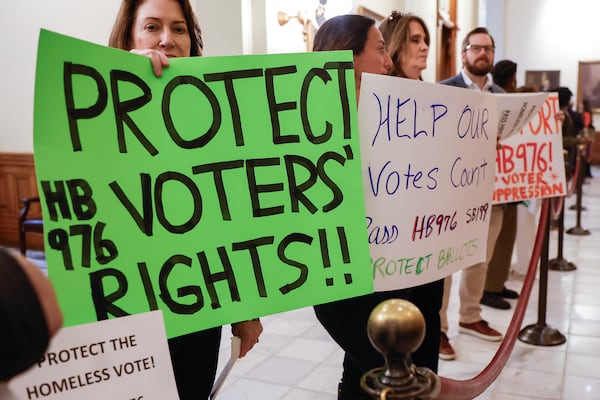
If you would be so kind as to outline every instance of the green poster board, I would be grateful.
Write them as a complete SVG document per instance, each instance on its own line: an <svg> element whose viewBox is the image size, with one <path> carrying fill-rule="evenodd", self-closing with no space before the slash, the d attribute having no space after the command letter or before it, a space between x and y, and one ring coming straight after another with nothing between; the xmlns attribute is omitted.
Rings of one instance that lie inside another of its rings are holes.
<svg viewBox="0 0 600 400"><path fill-rule="evenodd" d="M161 78L154 77L147 58L42 30L39 42L35 92L34 147L37 179L42 202L49 276L55 286L68 326L157 309L163 310L169 338L228 323L369 293L373 288L366 231L351 52L342 52L173 59Z"/></svg>

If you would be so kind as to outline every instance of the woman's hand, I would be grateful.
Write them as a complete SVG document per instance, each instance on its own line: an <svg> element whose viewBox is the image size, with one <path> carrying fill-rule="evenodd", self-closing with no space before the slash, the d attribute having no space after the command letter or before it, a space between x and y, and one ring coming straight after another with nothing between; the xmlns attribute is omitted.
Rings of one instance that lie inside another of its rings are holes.
<svg viewBox="0 0 600 400"><path fill-rule="evenodd" d="M253 347L259 341L259 337L263 330L262 324L259 319L254 319L256 320L245 321L232 324L232 334L241 338L241 347L239 359L240 358L244 357Z"/></svg>
<svg viewBox="0 0 600 400"><path fill-rule="evenodd" d="M157 50L149 49L133 49L129 52L136 54L145 56L150 58L154 74L158 77L162 76L162 72L163 68L168 67L169 63L168 57L163 53Z"/></svg>

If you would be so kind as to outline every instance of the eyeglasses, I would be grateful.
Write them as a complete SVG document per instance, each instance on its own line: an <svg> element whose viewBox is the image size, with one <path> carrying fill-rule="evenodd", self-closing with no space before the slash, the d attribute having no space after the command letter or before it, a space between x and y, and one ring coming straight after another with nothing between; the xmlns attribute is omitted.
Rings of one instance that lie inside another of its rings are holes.
<svg viewBox="0 0 600 400"><path fill-rule="evenodd" d="M465 51L470 50L474 52L474 53L478 53L482 50L483 50L487 53L491 53L495 51L495 46L489 45L485 46L472 44L470 44L465 47Z"/></svg>

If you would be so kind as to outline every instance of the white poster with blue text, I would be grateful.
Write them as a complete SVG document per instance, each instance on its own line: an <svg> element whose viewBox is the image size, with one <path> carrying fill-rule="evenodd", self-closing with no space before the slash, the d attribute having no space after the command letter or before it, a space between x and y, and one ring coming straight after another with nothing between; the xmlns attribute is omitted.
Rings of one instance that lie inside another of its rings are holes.
<svg viewBox="0 0 600 400"><path fill-rule="evenodd" d="M359 104L359 130L361 138L361 154L366 201L368 234L375 290L381 291L411 287L434 281L466 267L485 260L486 245L493 191L498 123L497 103L492 95L465 89L381 75L363 74Z"/></svg>

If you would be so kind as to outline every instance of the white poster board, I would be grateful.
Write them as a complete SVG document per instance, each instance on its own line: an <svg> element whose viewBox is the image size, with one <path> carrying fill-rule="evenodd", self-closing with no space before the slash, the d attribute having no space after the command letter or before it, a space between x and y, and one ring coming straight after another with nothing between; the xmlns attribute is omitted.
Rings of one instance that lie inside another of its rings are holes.
<svg viewBox="0 0 600 400"><path fill-rule="evenodd" d="M519 132L525 125L529 121L537 114L545 103L548 93L504 93L494 95L498 105L498 134L503 140L512 135Z"/></svg>
<svg viewBox="0 0 600 400"><path fill-rule="evenodd" d="M519 133L511 136L501 141L502 147L497 150L495 184L493 199L494 203L514 202L538 198L562 196L567 194L567 190L562 138L562 123L556 117L559 110L557 93L553 93L546 98L542 106L529 122L523 126Z"/></svg>
<svg viewBox="0 0 600 400"><path fill-rule="evenodd" d="M166 337L163 319L161 310L93 323L64 328L55 335L45 355L39 363L10 381L7 387L17 400L43 399L48 400L104 400L108 399L137 400L161 400L178 398Z"/></svg>
<svg viewBox="0 0 600 400"><path fill-rule="evenodd" d="M367 222L375 289L380 291L410 287L434 281L473 264L484 261L494 179L494 168L498 121L498 105L493 95L459 88L381 75L363 74L359 104L359 130L361 137L361 153L367 213Z"/></svg>

